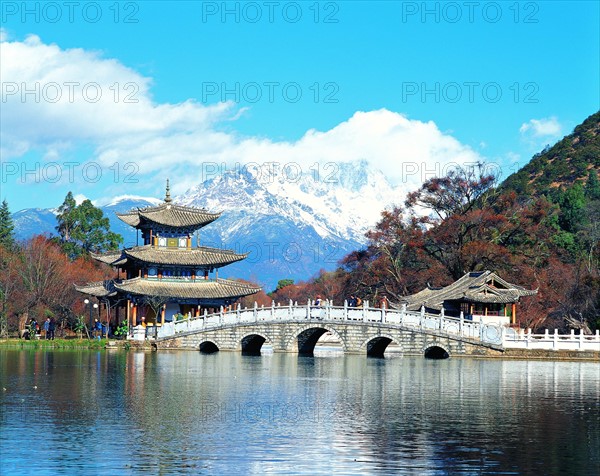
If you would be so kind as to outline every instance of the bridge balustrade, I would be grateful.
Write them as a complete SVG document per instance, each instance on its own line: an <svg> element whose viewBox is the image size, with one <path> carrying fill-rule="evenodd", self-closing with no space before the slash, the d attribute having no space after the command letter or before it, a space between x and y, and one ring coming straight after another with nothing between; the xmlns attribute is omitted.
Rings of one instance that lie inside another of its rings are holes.
<svg viewBox="0 0 600 476"><path fill-rule="evenodd" d="M360 308L352 308L345 306L335 306L328 304L321 306L291 304L288 306L273 305L268 307L239 308L227 312L223 309L217 313L194 316L178 321L168 322L158 329L157 338L167 338L183 333L192 333L223 326L235 325L258 322L307 321L315 320L332 322L341 321L377 323L391 325L395 325L476 339L486 340L480 322L466 321L462 318L446 317L442 315L426 313L423 308L420 312L409 311L402 309L373 308L366 305Z"/></svg>

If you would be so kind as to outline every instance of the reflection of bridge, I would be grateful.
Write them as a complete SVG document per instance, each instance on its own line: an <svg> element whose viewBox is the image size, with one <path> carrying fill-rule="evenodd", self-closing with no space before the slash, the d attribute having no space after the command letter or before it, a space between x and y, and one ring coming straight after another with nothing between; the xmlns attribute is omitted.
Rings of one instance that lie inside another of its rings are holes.
<svg viewBox="0 0 600 476"><path fill-rule="evenodd" d="M225 350L259 353L263 344L271 346L274 352L294 352L311 355L321 336L328 332L339 341L344 353L365 353L372 356L382 356L389 344L396 344L402 353L446 357L450 355L497 355L508 346L518 348L549 348L537 346L535 335L515 333L503 326L465 319L462 315L458 318L426 313L392 309L371 308L366 305L360 308L339 307L327 304L322 307L308 305L300 306L291 304L287 306L258 307L215 313L167 323L160 327L134 328L133 338L139 340L149 337L158 348L182 348L199 349L206 352ZM550 334L555 349L562 348L573 350L600 350L600 336L573 336L572 340Z"/></svg>

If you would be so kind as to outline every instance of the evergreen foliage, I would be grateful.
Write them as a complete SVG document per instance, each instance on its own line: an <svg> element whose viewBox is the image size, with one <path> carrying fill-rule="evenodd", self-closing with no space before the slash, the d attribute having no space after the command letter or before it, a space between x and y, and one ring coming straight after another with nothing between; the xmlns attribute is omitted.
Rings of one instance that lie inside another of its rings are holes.
<svg viewBox="0 0 600 476"><path fill-rule="evenodd" d="M123 240L121 235L111 232L108 218L104 216L102 210L96 207L87 198L78 206L70 191L58 210L57 220L58 224L56 228L60 236L60 242L63 249L70 258L74 259L92 252L98 253L118 249Z"/></svg>
<svg viewBox="0 0 600 476"><path fill-rule="evenodd" d="M0 246L3 246L7 248L11 248L15 245L14 234L14 225L12 217L6 199L4 199L0 208Z"/></svg>

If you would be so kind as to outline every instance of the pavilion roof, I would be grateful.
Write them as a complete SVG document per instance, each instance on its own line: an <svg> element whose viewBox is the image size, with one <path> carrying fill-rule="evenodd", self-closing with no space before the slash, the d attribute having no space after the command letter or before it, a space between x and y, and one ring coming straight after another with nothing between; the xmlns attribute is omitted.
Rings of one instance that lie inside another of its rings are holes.
<svg viewBox="0 0 600 476"><path fill-rule="evenodd" d="M173 298L178 299L212 299L235 298L246 296L258 292L261 288L256 286L235 281L223 279L209 280L168 280L146 279L138 277L120 282L115 284L115 288L119 291L137 295L156 296Z"/></svg>
<svg viewBox="0 0 600 476"><path fill-rule="evenodd" d="M513 303L519 301L520 297L537 294L537 290L528 290L523 287L509 283L501 278L496 273L489 271L467 273L449 286L438 288L428 287L418 293L405 297L403 301L409 310L417 310L422 306L432 309L441 310L444 302L454 300L477 303Z"/></svg>
<svg viewBox="0 0 600 476"><path fill-rule="evenodd" d="M123 250L123 253L126 257L147 263L162 265L210 266L223 266L246 258L248 254L238 254L233 251L207 247L201 247L188 249L166 248L159 248L148 245Z"/></svg>
<svg viewBox="0 0 600 476"><path fill-rule="evenodd" d="M117 260L122 257L122 253L121 249L116 251L112 251L104 253L96 253L90 252L90 256L94 259L102 262L109 265L114 265Z"/></svg>
<svg viewBox="0 0 600 476"><path fill-rule="evenodd" d="M176 228L199 228L208 224L220 217L221 213L209 213L206 209L194 207L178 205L169 202L165 202L160 205L133 210L125 213L116 213L117 217L127 224L137 228L143 227L146 224L153 224Z"/></svg>
<svg viewBox="0 0 600 476"><path fill-rule="evenodd" d="M200 247L188 249L159 247L155 247L151 245L144 245L125 249L121 251L102 254L90 254L95 259L110 265L115 266L122 265L131 260L137 261L149 264L162 265L210 267L217 267L224 266L245 259L249 253L239 254L231 250L207 247Z"/></svg>
<svg viewBox="0 0 600 476"><path fill-rule="evenodd" d="M80 286L75 286L76 290L82 293L100 298L107 297L114 297L117 293L114 284L114 280L104 280L106 281L93 282Z"/></svg>

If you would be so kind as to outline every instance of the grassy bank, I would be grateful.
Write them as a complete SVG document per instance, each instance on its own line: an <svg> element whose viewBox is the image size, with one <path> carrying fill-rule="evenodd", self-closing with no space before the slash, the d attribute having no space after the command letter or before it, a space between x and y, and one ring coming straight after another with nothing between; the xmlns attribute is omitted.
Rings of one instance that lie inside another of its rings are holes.
<svg viewBox="0 0 600 476"><path fill-rule="evenodd" d="M127 341L110 340L104 339L100 340L94 339L61 339L47 340L43 339L35 340L29 340L13 338L7 339L0 339L0 347L7 347L29 349L60 348L67 348L98 349L122 347L126 347Z"/></svg>

